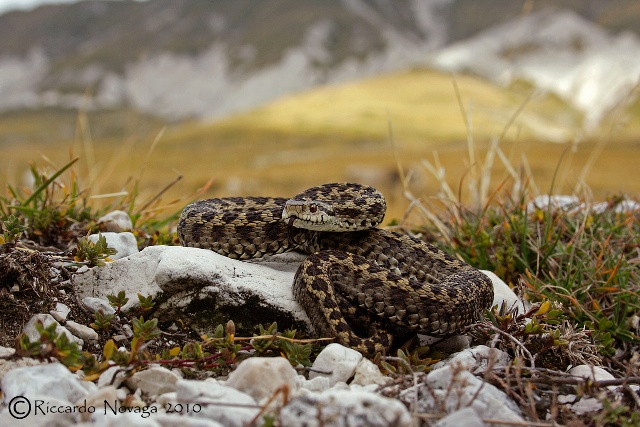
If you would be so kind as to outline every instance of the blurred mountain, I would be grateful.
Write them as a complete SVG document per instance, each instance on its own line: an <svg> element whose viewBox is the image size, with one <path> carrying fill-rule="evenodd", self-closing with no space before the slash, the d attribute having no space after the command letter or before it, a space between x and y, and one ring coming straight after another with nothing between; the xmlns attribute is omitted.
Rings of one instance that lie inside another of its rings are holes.
<svg viewBox="0 0 640 427"><path fill-rule="evenodd" d="M574 82L557 82L560 72L578 67L598 70L590 76L586 70L580 76L592 93L610 95L603 104L606 111L620 101L625 88L638 79L640 15L640 4L635 0L611 0L603 3L586 0L486 0L481 2L474 0L277 0L256 2L252 0L153 0L144 2L128 1L84 1L72 4L43 6L28 12L16 11L0 15L0 111L51 106L67 108L116 108L125 106L173 120L190 117L213 118L256 107L281 96L324 84L352 80L379 73L428 64L446 69L471 71L504 83L521 78L569 99L577 93ZM584 95L569 100L580 108L601 99ZM541 67L558 68L556 75L531 71L539 59ZM600 56L599 68L588 68L590 58ZM607 69L608 53L617 55L613 66Z"/></svg>
<svg viewBox="0 0 640 427"><path fill-rule="evenodd" d="M454 43L432 54L430 58L431 65L442 70L472 73L504 86L523 80L544 91L554 93L584 113L583 129L588 132L596 129L605 115L623 103L629 103L640 84L640 39L637 34L629 31L614 35L570 10L542 10L487 29L466 40Z"/></svg>

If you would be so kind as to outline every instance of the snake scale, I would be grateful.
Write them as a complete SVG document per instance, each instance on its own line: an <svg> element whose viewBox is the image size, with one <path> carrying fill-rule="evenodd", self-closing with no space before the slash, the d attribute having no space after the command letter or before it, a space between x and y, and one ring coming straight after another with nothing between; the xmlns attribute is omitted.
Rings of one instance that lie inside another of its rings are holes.
<svg viewBox="0 0 640 427"><path fill-rule="evenodd" d="M386 208L384 196L372 187L349 183L336 183L313 187L292 198L236 197L202 200L188 205L181 214L177 232L182 245L209 249L233 259L249 259L295 250L310 254L298 268L293 285L293 295L305 310L319 335L335 337L338 342L368 355L389 350L395 334L420 333L437 336L455 335L479 318L482 312L491 305L493 298L492 282L483 273L428 243L408 235L375 228L382 221Z"/></svg>

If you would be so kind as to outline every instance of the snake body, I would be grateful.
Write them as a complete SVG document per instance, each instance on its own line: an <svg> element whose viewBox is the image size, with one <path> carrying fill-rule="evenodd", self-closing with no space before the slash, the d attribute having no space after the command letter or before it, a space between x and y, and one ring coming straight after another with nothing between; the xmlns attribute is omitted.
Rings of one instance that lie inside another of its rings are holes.
<svg viewBox="0 0 640 427"><path fill-rule="evenodd" d="M293 283L293 296L306 311L318 334L333 337L341 344L354 348L367 355L389 350L395 334L410 332L441 336L458 334L468 325L476 321L493 300L493 288L490 279L478 270L426 242L403 234L375 228L383 218L386 207L383 196L371 187L356 184L340 183L314 187L292 198L238 197L202 200L188 205L182 212L178 226L179 239L183 245L208 249L233 259L248 259L295 250L310 254L299 267Z"/></svg>

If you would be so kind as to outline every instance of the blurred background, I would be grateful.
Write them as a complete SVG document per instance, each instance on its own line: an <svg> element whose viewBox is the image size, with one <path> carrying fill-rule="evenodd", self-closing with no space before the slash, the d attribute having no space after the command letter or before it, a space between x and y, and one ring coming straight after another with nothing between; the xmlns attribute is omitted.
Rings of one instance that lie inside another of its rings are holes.
<svg viewBox="0 0 640 427"><path fill-rule="evenodd" d="M0 0L0 185L28 185L30 162L56 170L78 155L80 159L73 171L98 202L137 190L146 198L161 193L166 203L205 187L202 197L237 195L292 195L312 185L336 181L354 181L374 185L384 192L390 203L388 219L401 217L409 204L402 191L408 189L417 197L438 198L444 182L464 196L466 179L473 174L488 174L496 185L529 174L540 193L570 193L586 184L596 201L625 192L637 197L640 191L640 3L636 0L483 0L268 0L148 0L76 1Z"/></svg>

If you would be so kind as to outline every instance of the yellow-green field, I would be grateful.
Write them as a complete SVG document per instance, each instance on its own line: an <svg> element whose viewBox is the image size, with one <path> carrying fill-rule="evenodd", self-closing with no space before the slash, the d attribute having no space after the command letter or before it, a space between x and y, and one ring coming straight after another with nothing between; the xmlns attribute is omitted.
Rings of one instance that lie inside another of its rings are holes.
<svg viewBox="0 0 640 427"><path fill-rule="evenodd" d="M581 115L553 96L534 93L525 83L504 89L470 77L458 76L455 81L448 75L422 69L321 88L275 101L259 109L216 122L169 124L131 112L93 113L81 114L56 111L33 112L0 116L0 184L20 182L30 162L62 166L71 156L82 156L74 171L93 195L132 190L137 180L143 203L180 175L183 179L163 194L165 204L213 180L206 197L233 195L291 195L311 185L333 181L354 180L378 186L390 200L390 217L399 217L408 205L401 192L396 156L410 180L415 195L426 197L435 196L440 183L422 165L425 159L433 162L436 151L451 186L457 191L461 180L479 172L481 161L471 165L468 155L468 140L472 140L480 160L493 140L500 140L500 146L511 165L518 167L524 154L540 192L547 192L563 151L568 146L554 189L556 193L571 191L583 177L597 199L622 192L640 193L637 166L640 160L640 108L637 102L626 110L614 111L598 133L585 139L580 130ZM508 175L496 157L492 175L496 185Z"/></svg>

